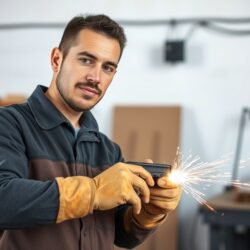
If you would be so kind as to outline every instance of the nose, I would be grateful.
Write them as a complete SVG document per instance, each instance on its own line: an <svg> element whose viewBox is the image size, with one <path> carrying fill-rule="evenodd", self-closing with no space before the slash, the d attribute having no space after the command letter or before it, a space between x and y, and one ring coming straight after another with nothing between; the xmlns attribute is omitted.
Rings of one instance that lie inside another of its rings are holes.
<svg viewBox="0 0 250 250"><path fill-rule="evenodd" d="M100 82L101 70L101 68L97 66L93 67L92 67L87 74L86 79L91 82L97 84L101 83Z"/></svg>

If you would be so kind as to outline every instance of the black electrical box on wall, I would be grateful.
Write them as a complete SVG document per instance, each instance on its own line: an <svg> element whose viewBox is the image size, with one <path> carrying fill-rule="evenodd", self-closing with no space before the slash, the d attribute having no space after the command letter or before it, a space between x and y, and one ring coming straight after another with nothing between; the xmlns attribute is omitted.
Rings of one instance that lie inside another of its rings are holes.
<svg viewBox="0 0 250 250"><path fill-rule="evenodd" d="M164 53L165 58L164 58L166 62L175 63L179 62L183 62L185 59L185 45L183 40L167 40L165 44L165 55Z"/></svg>

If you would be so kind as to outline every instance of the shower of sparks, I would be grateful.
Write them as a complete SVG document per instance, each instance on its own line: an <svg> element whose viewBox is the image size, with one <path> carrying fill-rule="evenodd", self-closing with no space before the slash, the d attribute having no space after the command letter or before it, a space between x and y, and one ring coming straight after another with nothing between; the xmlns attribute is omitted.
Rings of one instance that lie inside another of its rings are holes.
<svg viewBox="0 0 250 250"><path fill-rule="evenodd" d="M228 165L230 158L229 156L210 162L202 162L199 156L194 156L190 154L186 157L182 155L178 147L176 155L176 158L173 165L173 169L168 177L171 182L176 183L182 186L184 192L190 195L197 201L201 204L207 206L210 210L215 211L215 209L210 205L208 203L203 192L198 189L198 186L204 190L205 190L213 184L220 184L229 185L241 188L250 188L250 183L242 183L238 180L231 180L231 173L223 171L223 167L227 164ZM245 167L247 161L240 161L239 166L241 168Z"/></svg>

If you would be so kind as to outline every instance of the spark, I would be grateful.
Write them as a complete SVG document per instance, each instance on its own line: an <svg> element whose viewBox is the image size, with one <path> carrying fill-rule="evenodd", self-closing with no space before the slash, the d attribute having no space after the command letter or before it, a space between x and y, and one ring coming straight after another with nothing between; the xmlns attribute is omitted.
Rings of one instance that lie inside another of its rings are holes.
<svg viewBox="0 0 250 250"><path fill-rule="evenodd" d="M228 184L230 181L231 173L222 171L224 165L228 164L230 157L226 157L210 162L205 162L201 161L200 157L192 155L191 153L186 156L188 157L183 156L178 147L172 171L167 178L172 182L181 185L185 193L192 196L195 200L209 208L210 210L215 211L215 210L208 202L205 198L205 194L197 188L201 186L205 189L211 186L211 184ZM239 186L240 182L235 181L234 184ZM247 185L250 187L250 184ZM241 185L246 186L242 184L242 182Z"/></svg>
<svg viewBox="0 0 250 250"><path fill-rule="evenodd" d="M230 158L231 154L227 154L229 155L221 158L221 159L210 162L202 162L199 156L195 156L190 153L185 157L180 151L178 146L173 166L173 169L169 175L168 174L168 179L173 183L181 185L185 193L192 196L193 198L201 204L204 205L216 213L216 211L208 202L205 198L205 194L203 192L199 191L198 186L205 190L211 186L211 184L223 184L227 186L232 186L237 188L246 190L250 191L250 183L242 182L239 180L231 180L232 176L230 172L224 172L223 167L229 163ZM250 161L250 157L246 160L239 160L239 168L245 168Z"/></svg>

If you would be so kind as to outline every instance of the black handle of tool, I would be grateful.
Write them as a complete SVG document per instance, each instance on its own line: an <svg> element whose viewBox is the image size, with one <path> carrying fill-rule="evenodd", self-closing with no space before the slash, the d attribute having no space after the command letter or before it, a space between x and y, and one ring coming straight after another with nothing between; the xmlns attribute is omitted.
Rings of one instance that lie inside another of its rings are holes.
<svg viewBox="0 0 250 250"><path fill-rule="evenodd" d="M151 173L152 177L156 180L161 177L170 173L172 166L168 164L150 163L139 162L133 161L128 161L124 163L141 166L149 172Z"/></svg>

